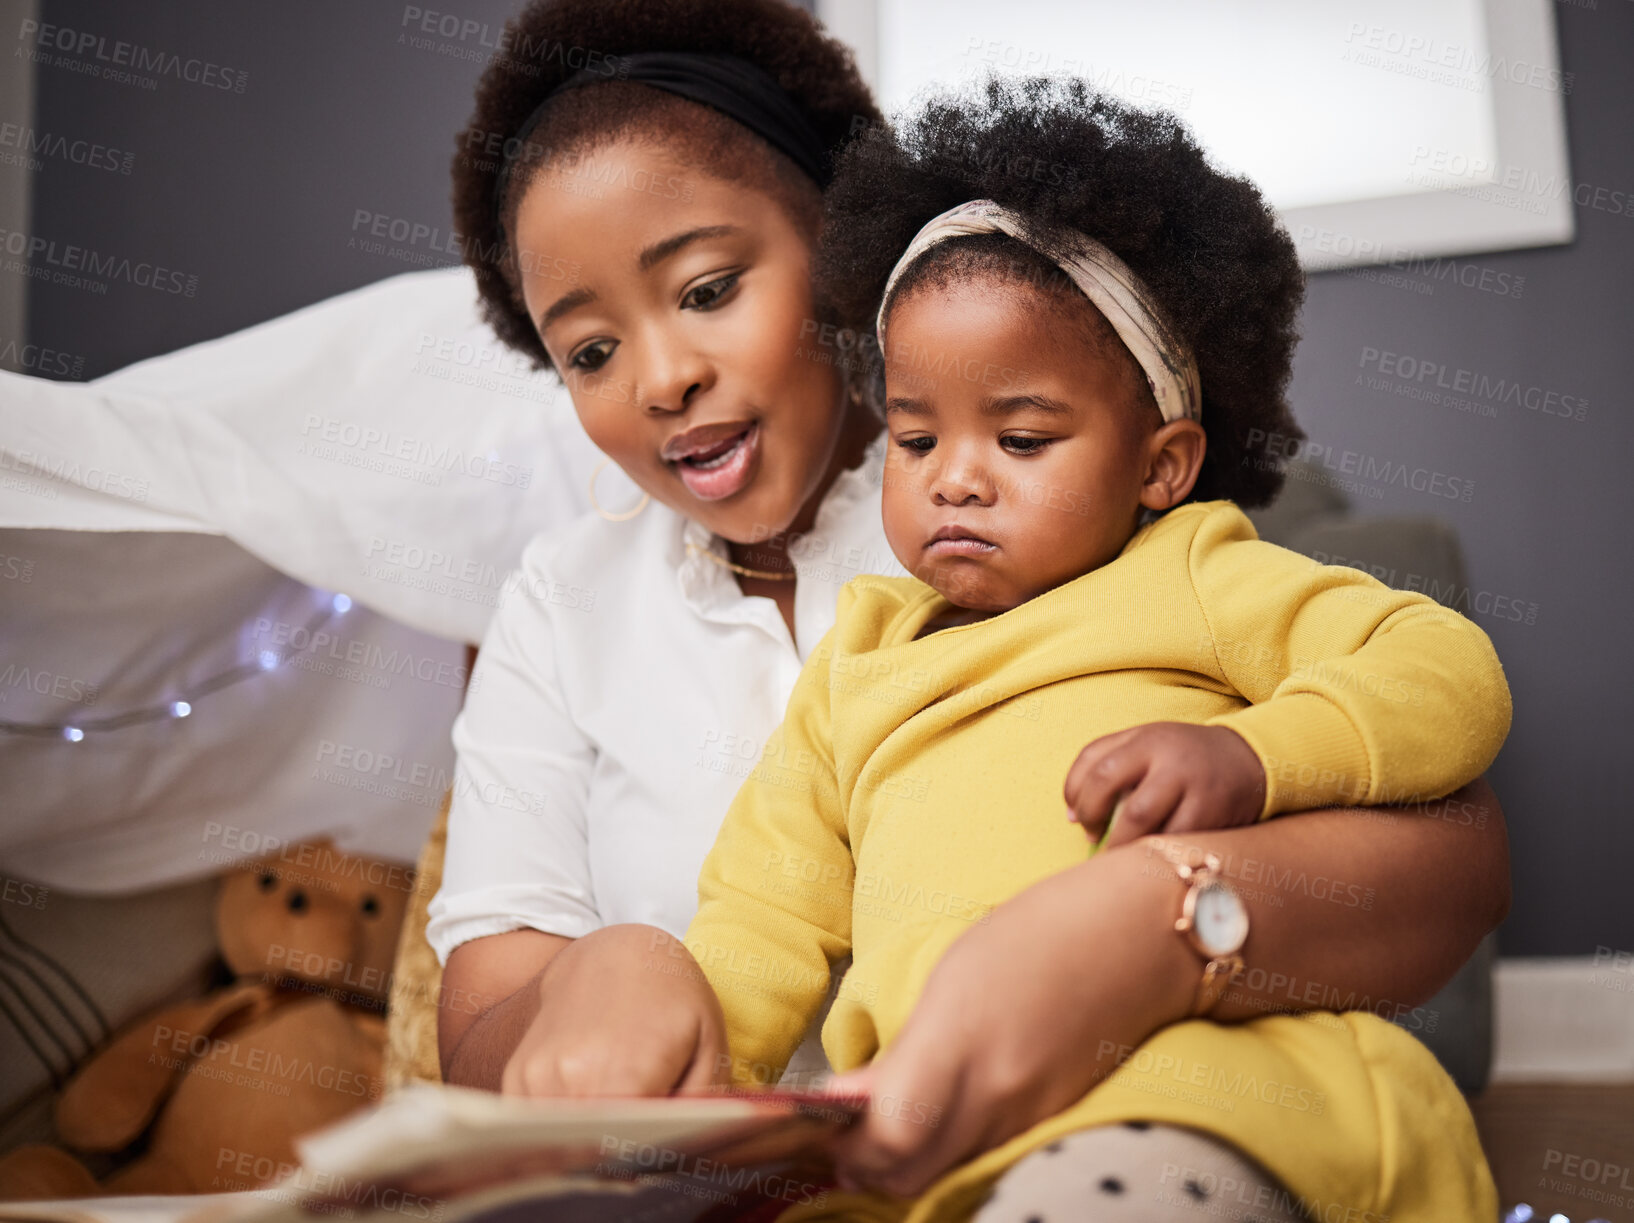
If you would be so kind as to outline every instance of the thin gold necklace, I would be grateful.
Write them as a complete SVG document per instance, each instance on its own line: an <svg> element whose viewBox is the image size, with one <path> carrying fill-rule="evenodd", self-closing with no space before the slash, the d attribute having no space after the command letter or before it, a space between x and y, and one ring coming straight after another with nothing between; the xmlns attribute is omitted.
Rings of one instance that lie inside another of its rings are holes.
<svg viewBox="0 0 1634 1223"><path fill-rule="evenodd" d="M799 576L795 570L777 571L760 570L741 565L718 555L710 549L700 547L688 540L686 547L689 554L702 556L720 566L744 577L773 581L793 581Z"/></svg>

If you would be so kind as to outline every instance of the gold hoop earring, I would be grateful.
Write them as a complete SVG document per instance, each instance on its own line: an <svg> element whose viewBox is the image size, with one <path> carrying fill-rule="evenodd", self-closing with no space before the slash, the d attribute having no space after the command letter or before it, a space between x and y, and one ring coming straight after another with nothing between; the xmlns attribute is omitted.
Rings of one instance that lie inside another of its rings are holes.
<svg viewBox="0 0 1634 1223"><path fill-rule="evenodd" d="M633 509L620 513L609 513L600 506L596 498L595 491L596 480L604 469L614 460L605 457L591 474L588 491L590 503L595 512L606 521L617 522L632 520L644 511L650 500L650 495L644 491L640 500Z"/></svg>

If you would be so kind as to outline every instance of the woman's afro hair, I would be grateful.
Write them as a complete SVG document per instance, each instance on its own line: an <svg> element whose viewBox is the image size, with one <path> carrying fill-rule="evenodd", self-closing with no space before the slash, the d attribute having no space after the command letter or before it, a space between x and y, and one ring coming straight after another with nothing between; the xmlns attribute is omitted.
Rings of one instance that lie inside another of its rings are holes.
<svg viewBox="0 0 1634 1223"><path fill-rule="evenodd" d="M1184 126L1170 114L1134 107L1096 92L1079 79L988 79L971 93L936 97L896 131L872 128L846 149L827 197L817 276L819 296L843 325L868 338L889 272L918 230L935 216L967 200L989 198L1046 227L1069 227L1096 238L1125 261L1149 288L1173 329L1192 348L1199 370L1207 453L1193 499L1231 498L1248 507L1268 504L1282 487L1287 440L1302 438L1285 398L1304 282L1290 238L1252 183L1214 168ZM1018 242L984 237L956 239L932 249L899 283L924 279L923 266L1008 243L1017 269L1036 263ZM965 268L978 271L987 260L965 258ZM857 344L857 351L878 354L877 344Z"/></svg>
<svg viewBox="0 0 1634 1223"><path fill-rule="evenodd" d="M690 51L732 54L752 62L773 77L810 120L833 158L855 134L880 124L880 114L846 47L825 35L810 14L783 0L535 0L508 24L503 53L493 59L479 82L473 116L458 138L453 165L454 228L463 236L465 262L474 270L486 318L502 340L548 368L550 360L521 301L515 260L494 196L505 154L516 149L516 134L547 94L582 69L609 72L609 79L564 92L529 136L507 184L506 217L513 216L527 163L578 150L633 132L654 135L674 151L690 153L704 169L729 180L749 179L773 192L815 231L821 215L817 186L767 143L713 110L617 77L613 57L643 51Z"/></svg>

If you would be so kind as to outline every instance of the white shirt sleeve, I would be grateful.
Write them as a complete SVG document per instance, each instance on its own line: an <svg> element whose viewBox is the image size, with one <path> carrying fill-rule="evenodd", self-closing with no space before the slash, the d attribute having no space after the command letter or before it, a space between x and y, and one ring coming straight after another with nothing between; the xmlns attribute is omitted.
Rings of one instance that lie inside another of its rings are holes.
<svg viewBox="0 0 1634 1223"><path fill-rule="evenodd" d="M527 549L522 561L522 582L509 592L494 616L482 646L465 705L452 730L457 757L442 886L430 905L427 938L442 963L455 946L473 939L526 927L575 939L601 927L590 871L586 805L598 751L568 712L558 678L549 599L538 595L554 588L546 574L550 549L542 537Z"/></svg>
<svg viewBox="0 0 1634 1223"><path fill-rule="evenodd" d="M85 385L0 373L0 527L98 531L192 531L225 535L261 560L309 585L338 592L422 631L462 641L480 641L489 623L494 582L515 567L529 539L541 530L558 530L589 510L588 480L603 458L585 436L560 381L502 344L482 318L471 272L460 267L393 277L220 338L146 360Z"/></svg>

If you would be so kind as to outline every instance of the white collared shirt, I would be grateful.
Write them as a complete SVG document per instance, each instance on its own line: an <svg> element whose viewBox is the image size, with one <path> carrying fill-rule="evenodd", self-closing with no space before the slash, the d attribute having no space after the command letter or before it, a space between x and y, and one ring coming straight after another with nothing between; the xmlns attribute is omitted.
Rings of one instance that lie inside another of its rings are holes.
<svg viewBox="0 0 1634 1223"><path fill-rule="evenodd" d="M804 658L833 624L839 587L860 573L902 574L881 526L880 492L885 440L879 438L858 468L840 475L823 502L813 530L790 549L797 572L793 641L772 599L744 596L729 569L687 549L688 542L724 558L726 546L695 523L655 502L630 522L609 522L593 515L532 541L487 634L453 738L458 755L442 888L431 904L427 937L441 961L464 941L524 927L575 938L608 924L642 922L682 935L697 910L697 875L736 791L780 720Z"/></svg>

